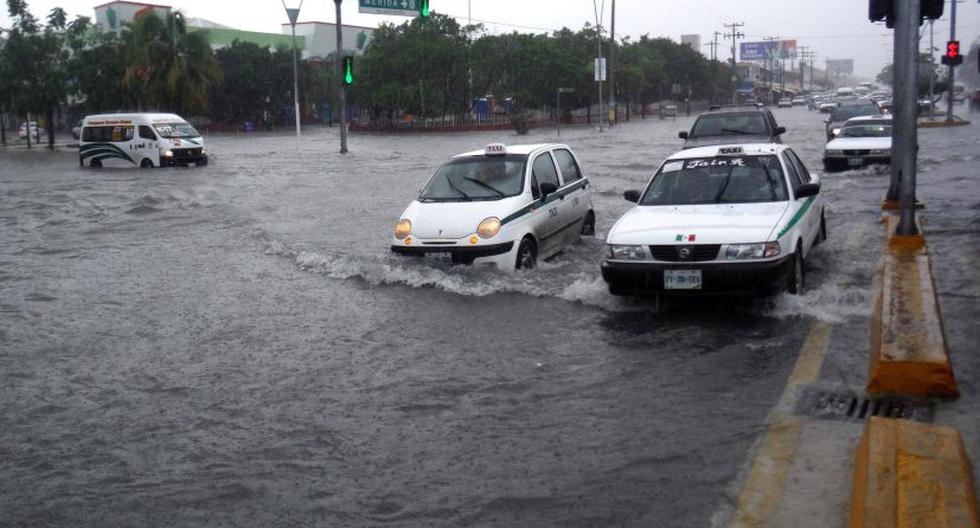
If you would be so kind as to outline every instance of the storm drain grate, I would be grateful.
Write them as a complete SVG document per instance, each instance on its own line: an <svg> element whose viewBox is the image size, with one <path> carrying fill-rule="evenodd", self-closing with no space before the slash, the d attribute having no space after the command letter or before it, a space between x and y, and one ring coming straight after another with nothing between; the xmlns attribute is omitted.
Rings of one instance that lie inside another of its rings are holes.
<svg viewBox="0 0 980 528"><path fill-rule="evenodd" d="M932 402L910 400L896 397L872 397L847 391L838 392L819 390L805 391L797 402L796 409L797 414L824 419L852 421L865 421L874 416L923 422L933 422L935 407Z"/></svg>

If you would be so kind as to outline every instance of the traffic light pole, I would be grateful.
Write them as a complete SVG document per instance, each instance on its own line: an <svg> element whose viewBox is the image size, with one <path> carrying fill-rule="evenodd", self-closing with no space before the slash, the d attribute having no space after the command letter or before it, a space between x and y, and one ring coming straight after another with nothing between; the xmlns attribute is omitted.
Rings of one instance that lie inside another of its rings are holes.
<svg viewBox="0 0 980 528"><path fill-rule="evenodd" d="M918 84L918 46L919 40L918 36L921 13L921 0L898 0L894 3L896 7L895 40L895 88L900 90L894 102L895 115L899 122L893 122L893 141L892 154L899 153L901 157L898 162L900 189L900 216L896 234L902 236L914 236L918 234L915 218L916 172L918 148L917 142ZM894 169L896 161L893 156L893 184L896 175ZM899 64L904 65L900 72L897 68Z"/></svg>
<svg viewBox="0 0 980 528"><path fill-rule="evenodd" d="M338 109L340 132L340 154L348 154L347 141L347 121L345 95L343 50L342 31L342 22L341 5L343 0L334 0L336 9L336 52L337 74L338 96Z"/></svg>
<svg viewBox="0 0 980 528"><path fill-rule="evenodd" d="M951 123L954 119L953 109L954 105L954 92L955 70L955 64L951 63L948 68L947 116L946 121ZM957 0L951 0L950 28L950 41L956 41L956 26Z"/></svg>

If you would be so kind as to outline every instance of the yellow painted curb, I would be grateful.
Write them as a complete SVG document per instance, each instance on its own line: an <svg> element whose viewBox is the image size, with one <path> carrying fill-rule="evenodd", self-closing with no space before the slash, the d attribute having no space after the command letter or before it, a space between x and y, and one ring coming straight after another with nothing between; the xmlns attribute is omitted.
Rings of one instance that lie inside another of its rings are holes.
<svg viewBox="0 0 980 528"><path fill-rule="evenodd" d="M953 121L920 121L918 127L921 128L938 128L953 127L966 126L971 124L972 122L958 118Z"/></svg>
<svg viewBox="0 0 980 528"><path fill-rule="evenodd" d="M892 200L885 198L882 202L881 206L882 210L893 212L895 211L899 211L901 205L899 200ZM921 210L925 208L924 202L916 201L915 206L915 210Z"/></svg>
<svg viewBox="0 0 980 528"><path fill-rule="evenodd" d="M865 426L856 456L848 524L849 528L972 528L979 526L975 492L970 462L959 433L952 428L877 417L873 417Z"/></svg>
<svg viewBox="0 0 980 528"><path fill-rule="evenodd" d="M921 254L904 255L885 255L878 271L877 294L872 316L868 382L866 390L871 395L894 394L919 398L935 397L954 398L959 395L947 351L942 320L931 274L929 256Z"/></svg>
<svg viewBox="0 0 980 528"><path fill-rule="evenodd" d="M882 220L886 225L887 241L887 248L890 253L894 255L911 253L916 254L926 254L926 245L923 228L920 217L917 216L915 221L919 234L912 236L901 236L896 234L897 229L899 222L899 216L894 214L884 214Z"/></svg>

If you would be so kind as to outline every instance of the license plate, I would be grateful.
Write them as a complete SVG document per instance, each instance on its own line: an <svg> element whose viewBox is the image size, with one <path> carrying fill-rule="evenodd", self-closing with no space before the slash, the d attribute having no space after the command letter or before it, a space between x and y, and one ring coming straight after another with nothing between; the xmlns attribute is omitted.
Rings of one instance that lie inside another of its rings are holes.
<svg viewBox="0 0 980 528"><path fill-rule="evenodd" d="M451 263L452 258L450 253L442 252L435 252L433 253L426 253L425 255L426 259L442 263Z"/></svg>
<svg viewBox="0 0 980 528"><path fill-rule="evenodd" d="M851 166L862 166L864 162L863 158L849 158L847 163Z"/></svg>
<svg viewBox="0 0 980 528"><path fill-rule="evenodd" d="M681 290L683 289L692 290L702 289L702 279L701 270L666 270L664 273L664 288L670 290Z"/></svg>

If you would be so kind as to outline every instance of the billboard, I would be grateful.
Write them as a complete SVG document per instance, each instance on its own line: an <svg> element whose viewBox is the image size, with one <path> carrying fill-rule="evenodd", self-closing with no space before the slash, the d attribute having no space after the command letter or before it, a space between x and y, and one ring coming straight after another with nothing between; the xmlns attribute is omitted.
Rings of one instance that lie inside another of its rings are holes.
<svg viewBox="0 0 980 528"><path fill-rule="evenodd" d="M840 59L836 60L827 60L826 63L827 73L831 75L837 76L852 75L854 71L854 63L853 59Z"/></svg>
<svg viewBox="0 0 980 528"><path fill-rule="evenodd" d="M685 35L681 35L681 44L688 46L694 50L700 52L701 48L701 36L698 34L687 34Z"/></svg>
<svg viewBox="0 0 980 528"><path fill-rule="evenodd" d="M745 42L740 45L741 61L765 61L771 58L782 59L793 59L797 58L797 40L783 40L779 41Z"/></svg>

